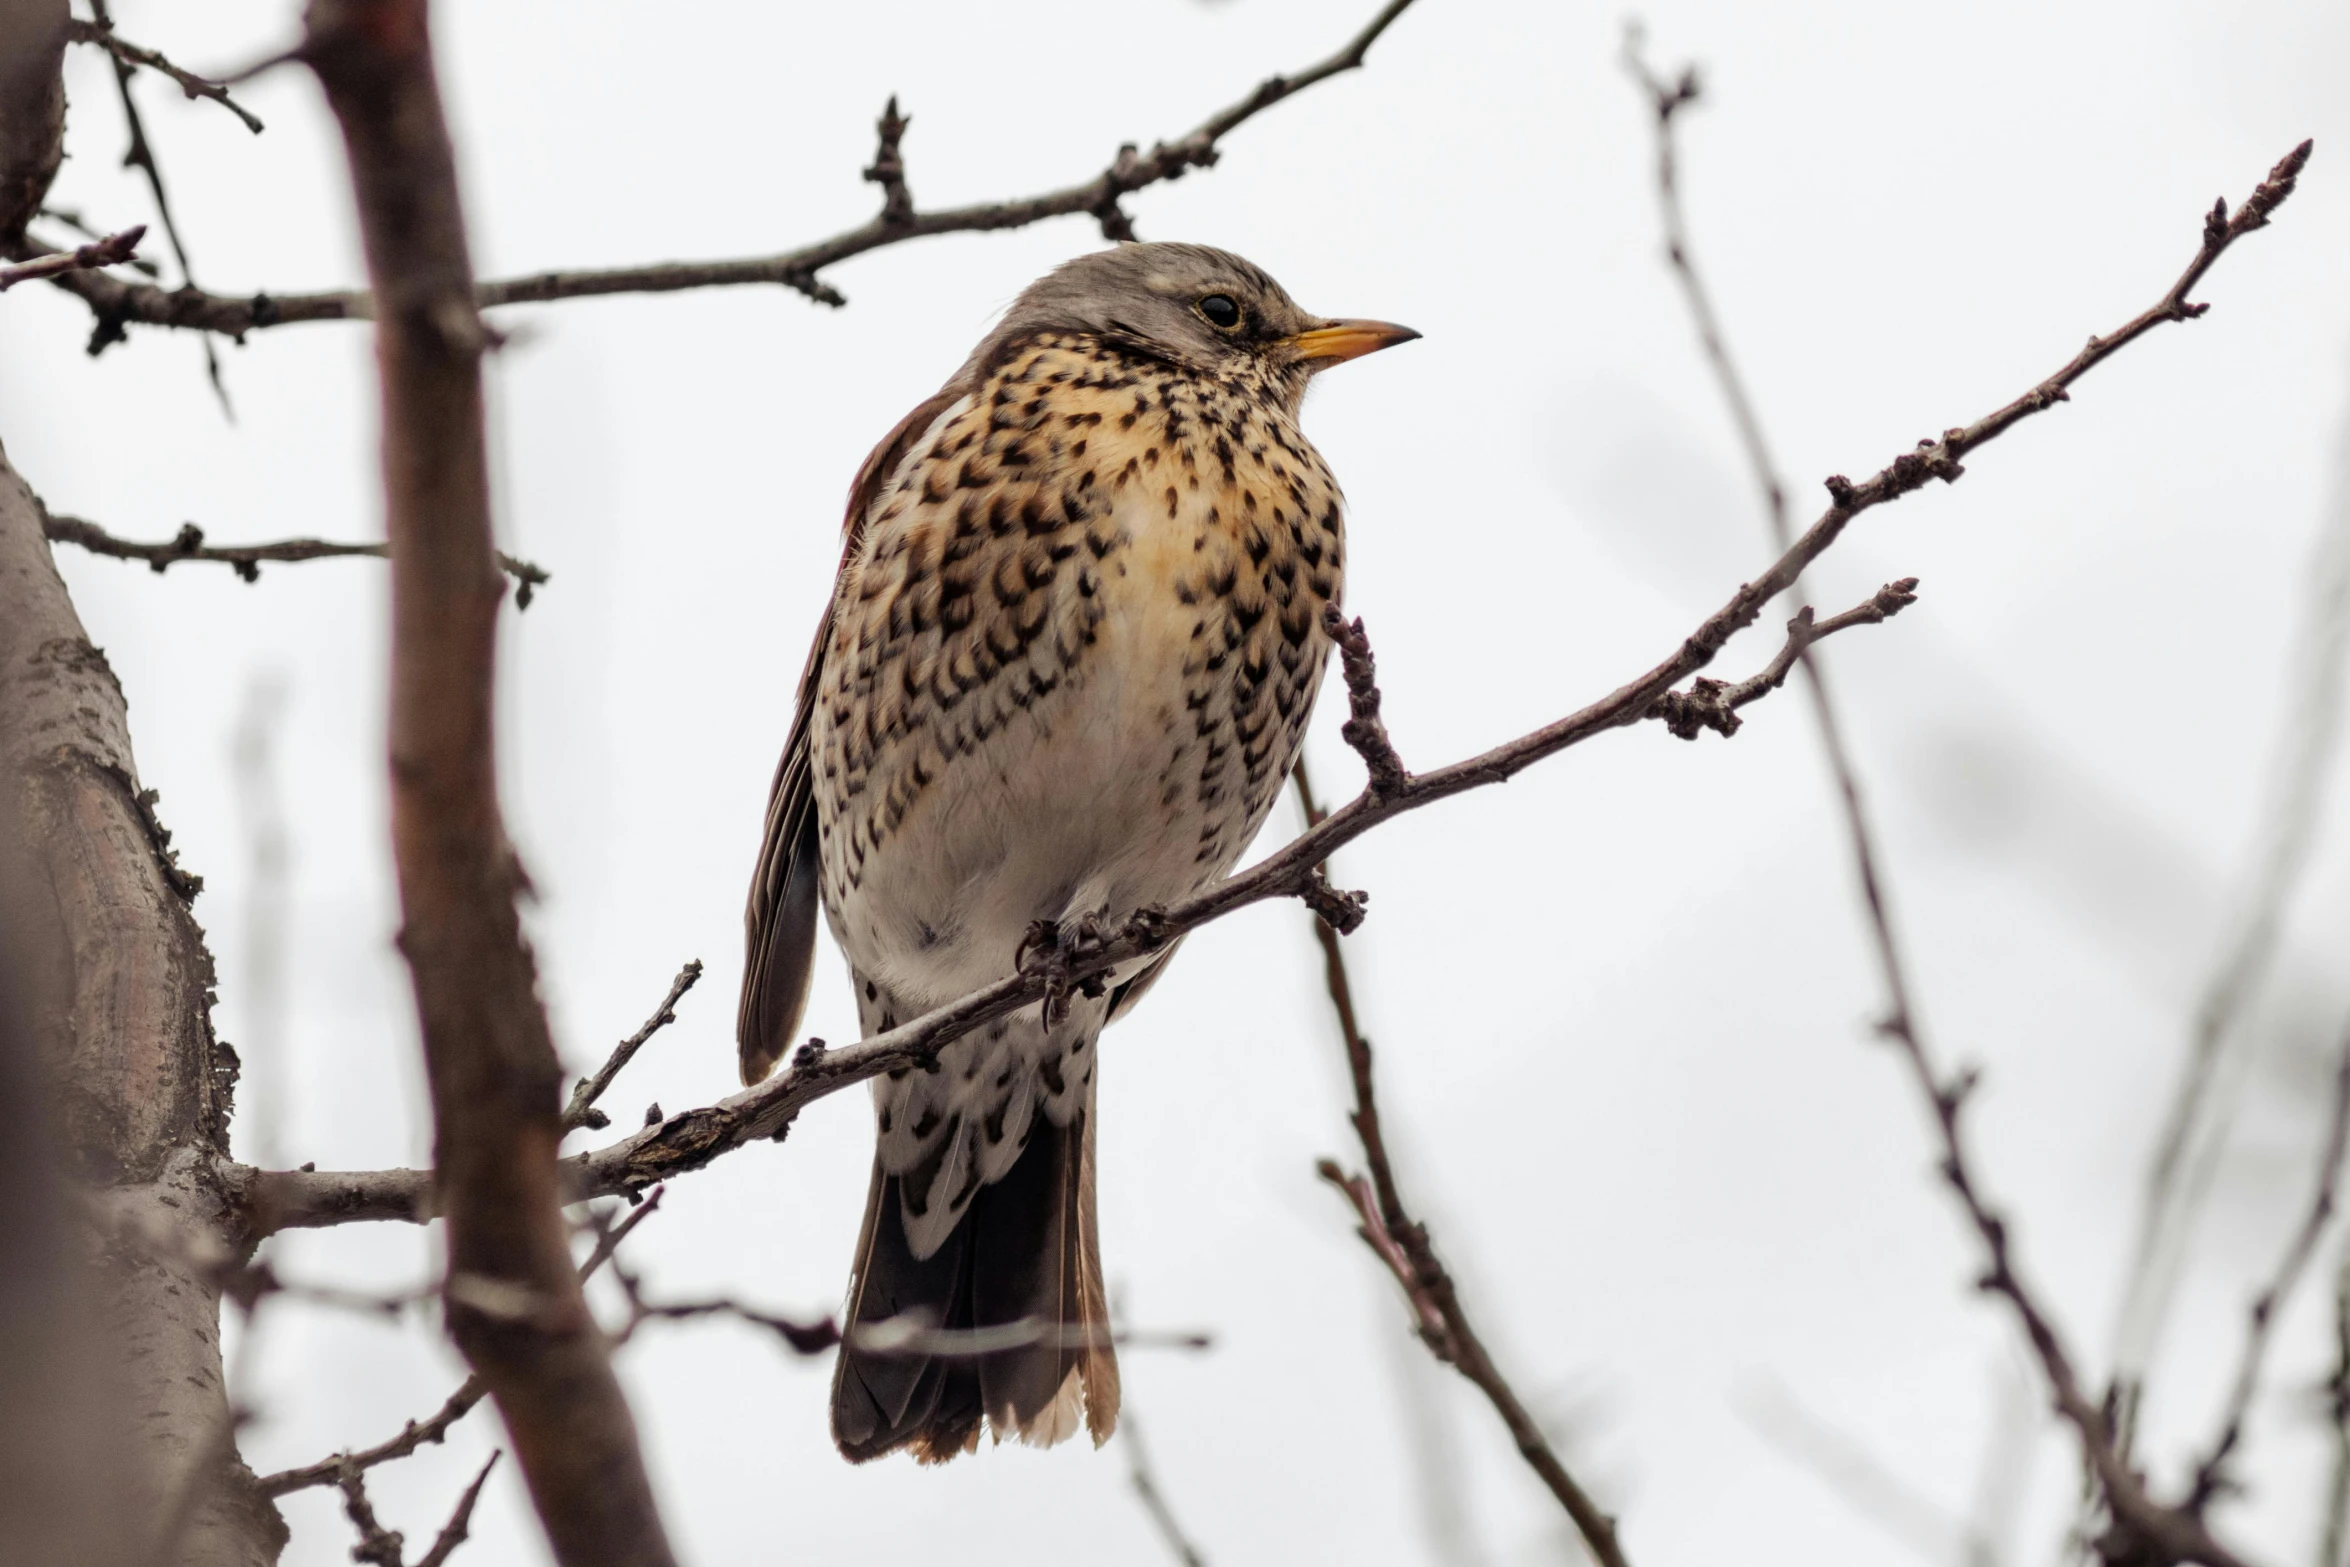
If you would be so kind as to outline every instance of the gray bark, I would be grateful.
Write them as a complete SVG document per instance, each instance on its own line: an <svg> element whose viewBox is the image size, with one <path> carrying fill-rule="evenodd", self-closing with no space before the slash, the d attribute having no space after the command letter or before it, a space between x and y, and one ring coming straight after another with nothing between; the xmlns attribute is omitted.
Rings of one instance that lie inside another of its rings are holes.
<svg viewBox="0 0 2350 1567"><path fill-rule="evenodd" d="M0 452L0 781L14 797L23 859L10 878L24 943L33 1037L67 1178L92 1192L83 1212L95 1325L126 1381L133 1428L122 1507L147 1528L145 1559L205 1567L267 1567L284 1547L286 1528L238 1456L220 1353L218 1269L247 1245L243 1222L221 1181L237 1058L211 1031L213 963L190 907L197 884L179 868L135 770L121 685L79 621L42 532L40 502Z"/></svg>

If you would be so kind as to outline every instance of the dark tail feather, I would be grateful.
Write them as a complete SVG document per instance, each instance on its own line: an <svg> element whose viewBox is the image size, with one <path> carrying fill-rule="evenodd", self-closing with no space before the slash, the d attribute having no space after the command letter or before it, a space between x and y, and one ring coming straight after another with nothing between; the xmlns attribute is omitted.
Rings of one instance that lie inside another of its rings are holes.
<svg viewBox="0 0 2350 1567"><path fill-rule="evenodd" d="M862 1463L914 1442L923 1461L941 1461L975 1445L983 1415L974 1363L929 1357L875 1355L843 1345L837 1358L832 1393L832 1428L836 1443L848 1459ZM930 1259L914 1260L905 1239L897 1178L883 1174L877 1154L851 1287L848 1320L853 1328L917 1310L943 1328L970 1328L969 1244L972 1225L968 1214Z"/></svg>
<svg viewBox="0 0 2350 1567"><path fill-rule="evenodd" d="M849 1322L863 1326L915 1311L946 1329L982 1328L1030 1319L1046 1325L1044 1342L981 1356L885 1354L843 1345L836 1367L832 1400L832 1433L845 1456L860 1463L906 1446L923 1462L941 1462L975 1448L982 1420L992 1420L997 1433L1045 1446L1074 1434L1081 1420L1099 1446L1113 1431L1120 1397L1095 1221L1092 1104L1061 1129L1038 1115L1026 1149L1004 1179L977 1192L965 1216L931 1258L916 1260L905 1242L897 1179L875 1167L851 1292Z"/></svg>

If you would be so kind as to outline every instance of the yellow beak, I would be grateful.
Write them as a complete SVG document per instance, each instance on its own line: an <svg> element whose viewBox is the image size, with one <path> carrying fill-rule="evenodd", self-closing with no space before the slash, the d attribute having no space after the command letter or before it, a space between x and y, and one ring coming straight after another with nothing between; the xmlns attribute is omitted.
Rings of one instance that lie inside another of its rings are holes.
<svg viewBox="0 0 2350 1567"><path fill-rule="evenodd" d="M1373 320L1344 319L1331 321L1319 327L1295 335L1288 340L1301 361L1317 369L1357 358L1422 336L1416 330L1396 324Z"/></svg>

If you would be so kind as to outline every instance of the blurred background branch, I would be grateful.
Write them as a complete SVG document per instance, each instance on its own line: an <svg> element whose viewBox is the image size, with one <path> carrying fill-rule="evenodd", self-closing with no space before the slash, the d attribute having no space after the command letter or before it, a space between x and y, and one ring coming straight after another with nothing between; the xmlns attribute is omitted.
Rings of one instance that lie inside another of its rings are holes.
<svg viewBox="0 0 2350 1567"><path fill-rule="evenodd" d="M502 819L495 762L495 643L502 584L493 540L480 361L489 341L473 305L469 249L423 0L317 0L306 13L303 52L341 128L372 285L385 306L377 321L386 533L391 552L391 840L402 911L399 945L412 977L435 1124L435 1196L448 1248L443 1295L449 1334L495 1400L555 1558L564 1567L665 1567L674 1559L639 1448L635 1423L575 1273L554 1164L561 1132L560 1070L515 900L527 884Z"/></svg>
<svg viewBox="0 0 2350 1567"><path fill-rule="evenodd" d="M2346 658L2350 658L2350 421L2338 437L2332 477L2303 583L2301 621L2288 656L2288 695L2253 832L2255 845L2231 922L2197 998L2178 1075L2147 1170L2115 1343L2116 1377L2139 1398L2162 1339L2199 1220L2209 1204L2218 1168L2239 1123L2251 1061L2264 1039L2248 1017L2281 954L2288 913L2314 862L2312 850L2332 796L2340 748Z"/></svg>
<svg viewBox="0 0 2350 1567"><path fill-rule="evenodd" d="M1323 955L1325 981L1353 1086L1352 1120L1369 1176L1349 1176L1326 1157L1317 1172L1349 1199L1363 1239L1396 1280L1413 1310L1416 1331L1433 1355L1455 1369L1483 1393L1503 1421L1520 1456L1550 1490L1600 1567L1626 1567L1614 1520L1574 1477L1521 1396L1499 1369L1469 1321L1455 1282L1438 1257L1428 1229L1406 1210L1389 1155L1376 1101L1371 1043L1363 1033L1337 928L1318 916L1313 927ZM1293 778L1310 832L1330 815L1314 795L1302 757ZM1368 652L1359 652L1360 677L1349 682L1358 716L1375 715L1379 705L1369 677ZM1377 736L1386 756L1394 755L1381 729Z"/></svg>

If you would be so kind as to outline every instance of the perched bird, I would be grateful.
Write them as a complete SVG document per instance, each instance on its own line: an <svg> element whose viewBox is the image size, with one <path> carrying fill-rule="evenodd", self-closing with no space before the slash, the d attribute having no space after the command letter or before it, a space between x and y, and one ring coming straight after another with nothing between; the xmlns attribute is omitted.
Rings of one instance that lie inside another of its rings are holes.
<svg viewBox="0 0 2350 1567"><path fill-rule="evenodd" d="M751 890L738 1042L744 1082L763 1079L791 1047L810 981L818 903L848 963L867 1037L1001 978L1038 922L1063 931L1183 897L1223 877L1262 825L1296 756L1328 652L1320 615L1342 592L1344 553L1341 492L1296 422L1309 377L1329 366L1418 336L1403 326L1310 316L1265 272L1235 255L1189 244L1128 244L1069 262L1028 287L952 378L876 445L851 485L838 580L802 677ZM932 1070L898 1070L872 1084L879 1137L846 1318L858 1326L911 1314L952 1330L1037 1320L1039 1341L984 1356L879 1354L850 1340L840 1352L832 1393L832 1433L845 1456L860 1462L903 1447L932 1463L975 1448L981 1426L1037 1444L1111 1432L1119 1404L1095 1220L1095 1045L1103 1025L1133 1005L1172 954L1159 953L1053 1016L1029 1007L943 1047Z"/></svg>

